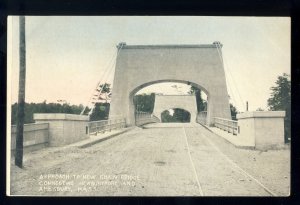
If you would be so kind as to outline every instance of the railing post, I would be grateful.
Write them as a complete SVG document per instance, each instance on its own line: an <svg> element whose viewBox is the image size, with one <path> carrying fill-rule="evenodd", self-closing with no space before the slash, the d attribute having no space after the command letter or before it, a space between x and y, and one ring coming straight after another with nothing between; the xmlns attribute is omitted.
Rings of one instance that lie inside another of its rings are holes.
<svg viewBox="0 0 300 205"><path fill-rule="evenodd" d="M213 119L214 121L214 126L224 131L228 131L226 132L231 133L234 135L238 133L238 122L234 120L232 120L221 118L214 117Z"/></svg>
<svg viewBox="0 0 300 205"><path fill-rule="evenodd" d="M230 133L230 128L229 125L230 127L230 122L228 121L226 121L227 127L227 132Z"/></svg>

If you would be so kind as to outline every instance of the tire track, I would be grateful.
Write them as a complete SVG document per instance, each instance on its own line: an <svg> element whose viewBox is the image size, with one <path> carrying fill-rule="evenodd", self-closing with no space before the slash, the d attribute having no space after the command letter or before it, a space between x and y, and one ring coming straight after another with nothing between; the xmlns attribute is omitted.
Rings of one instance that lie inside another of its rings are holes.
<svg viewBox="0 0 300 205"><path fill-rule="evenodd" d="M198 187L199 192L201 196L204 196L204 194L201 186L199 180L195 166L191 155L189 146L187 138L186 132L184 127L182 127L184 132L184 136L186 144L189 157L192 167L194 172Z"/></svg>
<svg viewBox="0 0 300 205"><path fill-rule="evenodd" d="M221 155L221 157L225 159L230 165L233 170L237 171L246 177L250 178L251 179L258 185L262 188L268 193L272 196L277 196L277 194L272 191L263 184L258 180L246 171L233 161L219 149L215 143L214 143L202 132L201 131L201 135L203 139L205 139L206 142L212 146L215 151ZM193 124L193 128L199 129L200 128L194 125ZM201 126L200 124L199 126Z"/></svg>

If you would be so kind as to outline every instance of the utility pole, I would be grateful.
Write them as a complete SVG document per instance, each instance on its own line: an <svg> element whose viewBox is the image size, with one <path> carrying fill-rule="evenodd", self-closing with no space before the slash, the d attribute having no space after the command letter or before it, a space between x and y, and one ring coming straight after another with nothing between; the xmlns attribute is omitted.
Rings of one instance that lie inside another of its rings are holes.
<svg viewBox="0 0 300 205"><path fill-rule="evenodd" d="M19 19L19 72L19 82L18 103L17 124L16 146L15 161L15 165L21 168L23 167L23 139L24 123L24 119L25 111L24 113L25 101L25 90L26 68L26 55L25 34L25 16L20 16Z"/></svg>
<svg viewBox="0 0 300 205"><path fill-rule="evenodd" d="M248 111L248 101L246 101L246 111Z"/></svg>

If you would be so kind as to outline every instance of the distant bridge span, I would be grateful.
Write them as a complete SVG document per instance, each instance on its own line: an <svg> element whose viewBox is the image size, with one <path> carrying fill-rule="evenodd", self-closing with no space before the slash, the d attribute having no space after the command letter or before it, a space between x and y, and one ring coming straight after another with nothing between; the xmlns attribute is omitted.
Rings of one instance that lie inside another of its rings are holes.
<svg viewBox="0 0 300 205"><path fill-rule="evenodd" d="M197 110L196 99L195 95L157 95L156 94L155 99L153 114L158 117L161 122L161 113L166 110L177 108L183 109L189 112L191 115L190 121L192 122L196 122Z"/></svg>

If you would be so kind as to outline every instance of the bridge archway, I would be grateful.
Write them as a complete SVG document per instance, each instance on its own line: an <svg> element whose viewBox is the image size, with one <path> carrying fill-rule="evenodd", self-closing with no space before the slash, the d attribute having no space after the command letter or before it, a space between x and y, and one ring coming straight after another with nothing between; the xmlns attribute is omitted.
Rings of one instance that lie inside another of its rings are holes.
<svg viewBox="0 0 300 205"><path fill-rule="evenodd" d="M161 112L160 117L162 123L178 122L181 123L187 123L191 122L191 113L189 111L182 108L170 108L172 109L165 110ZM179 112L180 116L177 115ZM169 113L172 111L174 113Z"/></svg>
<svg viewBox="0 0 300 205"><path fill-rule="evenodd" d="M196 99L195 95L157 95L156 94L155 99L153 114L159 118L161 121L161 113L165 110L173 109L174 108L178 108L182 110L184 110L190 113L190 121L195 122L196 122L197 110L197 106Z"/></svg>
<svg viewBox="0 0 300 205"><path fill-rule="evenodd" d="M175 108L180 108L184 110L186 110L191 113L191 121L196 122L197 110L196 99L195 95L189 95L185 94L187 95L155 95L153 114L160 120L161 120L161 112L168 109ZM183 84L190 85L197 88L201 90L206 94L207 98L207 110L209 110L210 103L209 98L209 94L207 90L202 86L193 82L183 81L185 80L164 79L166 80L160 80L149 82L143 84L138 86L130 92L129 99L130 103L129 108L131 113L129 114L130 118L135 124L135 121L134 112L135 114L134 96L141 90L145 88L155 84L170 83L178 83ZM163 99L165 100L160 100Z"/></svg>
<svg viewBox="0 0 300 205"><path fill-rule="evenodd" d="M135 125L133 97L137 91L149 85L160 82L180 82L190 84L203 90L207 95L208 102L207 113L207 124L212 124L212 117L219 117L231 119L229 102L223 65L220 55L222 55L218 49L216 44L207 44L203 45L123 45L122 49L117 56L110 111L109 118L122 117L126 118L127 125Z"/></svg>

